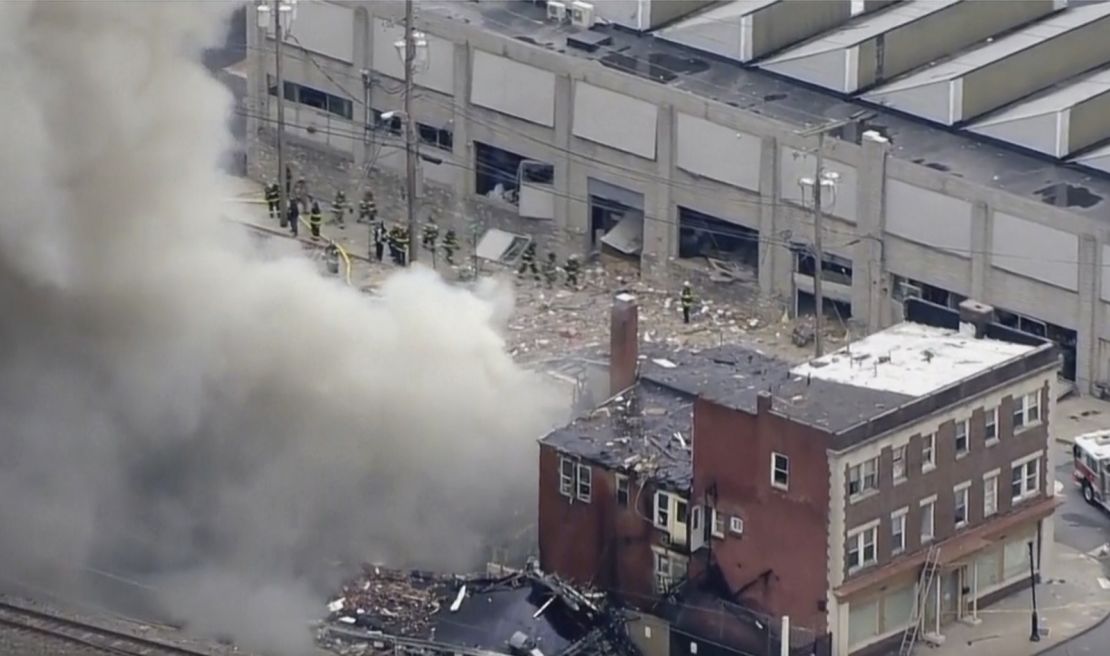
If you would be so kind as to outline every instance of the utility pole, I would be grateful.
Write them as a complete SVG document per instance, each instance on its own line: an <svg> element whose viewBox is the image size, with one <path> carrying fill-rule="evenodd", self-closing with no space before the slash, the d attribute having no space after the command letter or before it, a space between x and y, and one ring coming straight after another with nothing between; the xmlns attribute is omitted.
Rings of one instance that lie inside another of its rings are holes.
<svg viewBox="0 0 1110 656"><path fill-rule="evenodd" d="M277 88L276 94L277 102L277 182L279 189L279 221L282 228L288 224L289 191L286 187L284 153L284 82L282 64L282 51L283 37L281 19L281 10L282 0L272 0L271 9L274 21L275 51L275 72Z"/></svg>
<svg viewBox="0 0 1110 656"><path fill-rule="evenodd" d="M823 221L822 189L824 181L824 169L823 150L825 133L820 131L817 135L818 143L816 154L816 168L814 182L814 260L815 334L815 355L820 358L823 354L824 300L822 284L823 280L823 247L822 243Z"/></svg>
<svg viewBox="0 0 1110 656"><path fill-rule="evenodd" d="M416 206L416 144L415 123L412 111L412 101L414 86L414 67L416 55L416 46L414 38L414 0L405 0L404 68L404 88L403 109L405 121L406 181L407 217L409 236L408 256L407 261L410 266L416 261L419 249L416 245L418 233Z"/></svg>
<svg viewBox="0 0 1110 656"><path fill-rule="evenodd" d="M814 277L815 319L815 357L823 356L824 304L823 283L823 247L822 243L823 229L823 183L828 182L833 189L837 175L833 174L825 175L823 150L825 135L846 125L861 122L874 115L864 111L844 119L821 125L799 133L802 137L817 136L815 175L813 179L814 249ZM800 182L804 185L808 182L804 179Z"/></svg>

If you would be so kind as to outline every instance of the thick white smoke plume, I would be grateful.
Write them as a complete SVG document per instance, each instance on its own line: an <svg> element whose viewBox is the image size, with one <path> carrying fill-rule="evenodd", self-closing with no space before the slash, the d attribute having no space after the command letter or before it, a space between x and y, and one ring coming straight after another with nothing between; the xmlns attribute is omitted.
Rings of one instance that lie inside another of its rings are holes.
<svg viewBox="0 0 1110 656"><path fill-rule="evenodd" d="M0 576L58 590L87 588L88 568L120 567L153 584L164 607L204 631L230 634L252 646L297 652L308 636L303 621L320 613L321 583L362 561L464 568L482 560L485 536L528 525L515 511L534 512L535 440L557 410L537 378L514 367L495 326L505 306L447 286L427 271L396 276L376 303L319 275L300 258L260 259L242 234L219 218L229 211L217 163L229 140L224 127L231 97L199 64L200 49L220 39L232 3L91 1L0 2L0 89L4 89L0 160Z"/></svg>

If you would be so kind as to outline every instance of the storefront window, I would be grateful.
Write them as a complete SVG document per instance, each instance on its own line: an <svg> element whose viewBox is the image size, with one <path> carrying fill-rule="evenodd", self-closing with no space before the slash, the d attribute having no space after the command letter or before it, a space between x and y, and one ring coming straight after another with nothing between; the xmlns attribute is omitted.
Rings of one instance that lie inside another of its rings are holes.
<svg viewBox="0 0 1110 656"><path fill-rule="evenodd" d="M1004 550L1004 570L1003 575L1005 581L1029 575L1029 552L1028 543L1034 538L1030 535L1016 538L1006 543Z"/></svg>
<svg viewBox="0 0 1110 656"><path fill-rule="evenodd" d="M910 623L914 600L914 586L912 583L902 588L888 592L884 598L882 633L888 633L892 631L902 629Z"/></svg>
<svg viewBox="0 0 1110 656"><path fill-rule="evenodd" d="M878 614L880 597L860 602L853 602L850 607L849 616L849 640L850 646L860 645L879 635L879 621Z"/></svg>

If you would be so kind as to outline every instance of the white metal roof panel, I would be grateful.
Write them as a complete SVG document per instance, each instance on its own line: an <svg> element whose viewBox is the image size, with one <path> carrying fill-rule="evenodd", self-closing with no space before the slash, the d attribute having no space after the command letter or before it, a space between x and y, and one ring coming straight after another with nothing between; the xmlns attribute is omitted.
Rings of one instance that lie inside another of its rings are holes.
<svg viewBox="0 0 1110 656"><path fill-rule="evenodd" d="M785 0L733 0L696 13L656 32L657 37L682 45L734 59L744 61L751 58L750 49L751 34L745 34L744 19L754 13Z"/></svg>
<svg viewBox="0 0 1110 656"><path fill-rule="evenodd" d="M1110 143L1100 148L1091 151L1081 156L1075 158L1071 160L1074 163L1089 167L1110 174Z"/></svg>
<svg viewBox="0 0 1110 656"><path fill-rule="evenodd" d="M1072 152L1090 145L1082 142L1080 137L1072 132L1071 109L1104 96L1110 97L1110 65L1042 92L1025 101L1019 102L974 123L966 128L970 131L1006 141L1057 157L1065 157ZM1097 141L1110 136L1110 118L1098 111L1095 120L1103 119L1104 129L1095 128L1096 135L1092 140ZM1089 126L1075 126L1080 129Z"/></svg>
<svg viewBox="0 0 1110 656"><path fill-rule="evenodd" d="M963 108L965 101L961 79L972 72L1003 61L1019 53L1045 44L1058 37L1110 17L1110 3L1101 3L1078 7L1061 12L986 45L957 55L936 65L905 76L864 95L865 100L917 115L950 125L975 116L964 116ZM947 90L948 116L938 116L933 112L920 111L913 99L905 94L924 87L931 87L931 94Z"/></svg>

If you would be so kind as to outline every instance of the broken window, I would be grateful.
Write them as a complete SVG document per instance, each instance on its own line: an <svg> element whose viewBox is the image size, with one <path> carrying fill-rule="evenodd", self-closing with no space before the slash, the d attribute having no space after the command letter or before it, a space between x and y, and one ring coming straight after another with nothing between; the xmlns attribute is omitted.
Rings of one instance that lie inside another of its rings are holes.
<svg viewBox="0 0 1110 656"><path fill-rule="evenodd" d="M741 265L757 273L759 262L759 235L758 231L699 212L679 205L678 214L680 227L679 258L705 257L717 259Z"/></svg>
<svg viewBox="0 0 1110 656"><path fill-rule="evenodd" d="M629 503L630 495L629 481L628 477L618 474L615 479L616 485L616 498L618 506L623 507L627 507Z"/></svg>
<svg viewBox="0 0 1110 656"><path fill-rule="evenodd" d="M1061 352L1062 360L1060 375L1065 379L1073 382L1076 378L1077 352L1077 331L1014 312L996 308L996 321L1003 325L1034 336L1051 340L1057 344Z"/></svg>
<svg viewBox="0 0 1110 656"><path fill-rule="evenodd" d="M568 497L572 496L574 492L575 470L575 462L567 458L560 458L560 479L559 484L560 494Z"/></svg>
<svg viewBox="0 0 1110 656"><path fill-rule="evenodd" d="M317 89L298 84L293 82L284 81L284 94L285 100L305 105L350 120L353 116L353 102L349 99L333 95ZM276 96L276 81L273 76L267 76L268 92L271 96Z"/></svg>
<svg viewBox="0 0 1110 656"><path fill-rule="evenodd" d="M581 501L589 503L591 499L592 489L592 470L589 464L579 464L577 468L577 498Z"/></svg>
<svg viewBox="0 0 1110 656"><path fill-rule="evenodd" d="M920 298L925 301L953 309L957 309L959 305L967 297L942 288L909 278L892 275L892 298L897 301L903 301L907 298Z"/></svg>
<svg viewBox="0 0 1110 656"><path fill-rule="evenodd" d="M434 126L422 123L417 123L417 130L420 142L446 151L451 151L453 147L453 135L452 131L445 128L438 128Z"/></svg>
<svg viewBox="0 0 1110 656"><path fill-rule="evenodd" d="M520 164L525 158L514 153L475 140L475 194L504 201L516 205L518 197L518 176Z"/></svg>
<svg viewBox="0 0 1110 656"><path fill-rule="evenodd" d="M663 492L657 492L655 496L655 507L654 512L655 526L664 529L668 529L670 524L670 496Z"/></svg>
<svg viewBox="0 0 1110 656"><path fill-rule="evenodd" d="M823 253L822 280L848 286L852 285L852 263L849 259L840 257L830 253ZM795 271L806 276L813 277L816 270L814 252L807 246L795 247L796 261Z"/></svg>
<svg viewBox="0 0 1110 656"><path fill-rule="evenodd" d="M533 160L522 160L519 169L519 215L526 218L549 219L554 219L555 194L554 189L554 169L553 165Z"/></svg>

